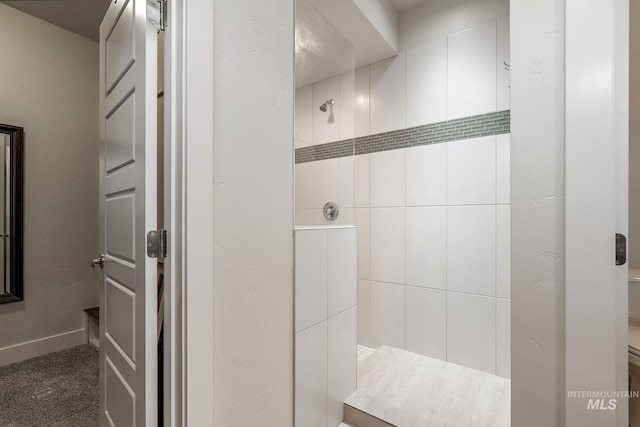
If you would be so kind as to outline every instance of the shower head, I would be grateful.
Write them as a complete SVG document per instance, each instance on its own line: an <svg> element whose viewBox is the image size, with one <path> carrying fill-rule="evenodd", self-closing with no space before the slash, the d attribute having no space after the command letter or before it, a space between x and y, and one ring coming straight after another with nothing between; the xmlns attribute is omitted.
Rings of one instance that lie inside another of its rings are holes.
<svg viewBox="0 0 640 427"><path fill-rule="evenodd" d="M335 103L334 99L329 99L323 104L319 107L322 112L326 112L327 110L327 106L333 106Z"/></svg>

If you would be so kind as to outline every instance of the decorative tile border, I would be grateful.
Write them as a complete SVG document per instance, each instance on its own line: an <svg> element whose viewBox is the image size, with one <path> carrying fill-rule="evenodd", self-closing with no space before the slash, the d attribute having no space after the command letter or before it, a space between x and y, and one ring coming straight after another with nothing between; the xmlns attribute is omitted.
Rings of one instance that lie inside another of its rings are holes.
<svg viewBox="0 0 640 427"><path fill-rule="evenodd" d="M479 115L426 125L361 137L319 145L299 148L295 150L295 164L342 157L386 151L474 138L486 136L510 133L510 110Z"/></svg>

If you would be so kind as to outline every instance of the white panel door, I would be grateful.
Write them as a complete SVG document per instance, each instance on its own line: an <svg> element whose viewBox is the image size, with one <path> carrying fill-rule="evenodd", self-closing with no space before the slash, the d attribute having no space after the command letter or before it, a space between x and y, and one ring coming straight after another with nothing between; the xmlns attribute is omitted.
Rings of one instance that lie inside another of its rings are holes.
<svg viewBox="0 0 640 427"><path fill-rule="evenodd" d="M101 405L100 412L101 426L125 427L134 426L157 426L157 260L146 256L146 233L156 228L157 214L157 159L157 103L156 99L157 73L156 63L157 49L156 30L146 23L146 0L113 0L100 27L100 103L101 154L100 161L100 227L101 247L104 258L104 278L100 302L101 316L100 333Z"/></svg>

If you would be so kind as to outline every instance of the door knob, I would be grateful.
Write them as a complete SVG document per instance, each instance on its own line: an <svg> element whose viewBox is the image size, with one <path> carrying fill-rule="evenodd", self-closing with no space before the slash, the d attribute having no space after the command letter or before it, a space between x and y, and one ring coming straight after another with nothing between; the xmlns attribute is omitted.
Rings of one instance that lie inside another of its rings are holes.
<svg viewBox="0 0 640 427"><path fill-rule="evenodd" d="M105 256L104 254L101 254L99 257L95 258L91 261L91 264L92 268L95 268L99 266L101 268L105 267L104 266L104 262Z"/></svg>

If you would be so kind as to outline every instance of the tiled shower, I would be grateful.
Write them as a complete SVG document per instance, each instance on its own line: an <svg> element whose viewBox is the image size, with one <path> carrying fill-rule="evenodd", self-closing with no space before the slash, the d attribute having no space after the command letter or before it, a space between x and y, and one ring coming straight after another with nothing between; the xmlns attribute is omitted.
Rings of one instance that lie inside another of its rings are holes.
<svg viewBox="0 0 640 427"><path fill-rule="evenodd" d="M499 16L456 33L430 39L401 51L398 55L296 90L296 225L332 223L323 218L322 207L332 200L341 207L337 223L357 225L357 344L375 347L385 344L507 377L510 371L510 286L509 43L509 18ZM317 107L328 99L335 99L331 119Z"/></svg>

